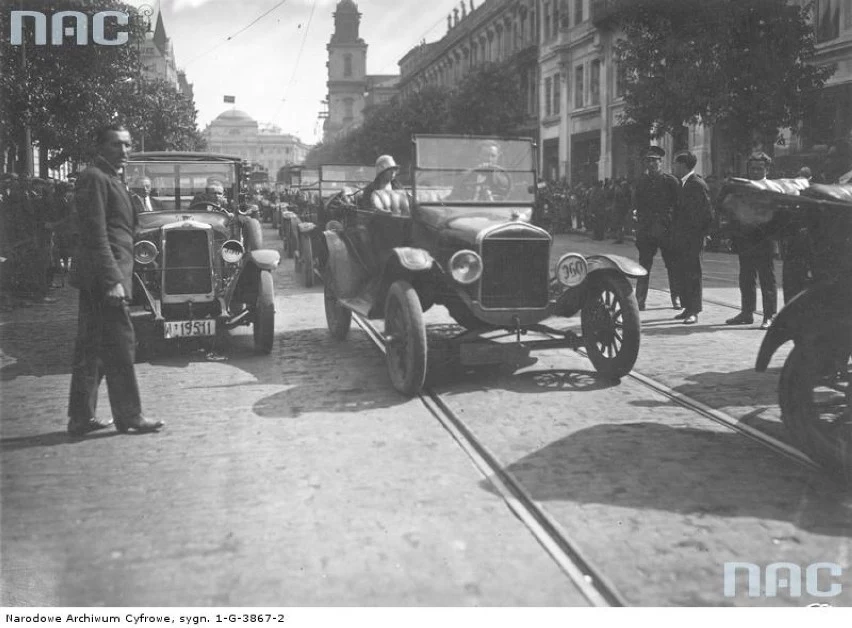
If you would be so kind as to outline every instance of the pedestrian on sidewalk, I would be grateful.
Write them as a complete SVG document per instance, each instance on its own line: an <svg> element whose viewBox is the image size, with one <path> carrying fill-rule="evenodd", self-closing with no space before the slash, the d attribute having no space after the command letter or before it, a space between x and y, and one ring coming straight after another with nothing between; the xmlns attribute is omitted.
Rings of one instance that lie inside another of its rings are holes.
<svg viewBox="0 0 852 628"><path fill-rule="evenodd" d="M671 248L671 222L679 194L680 182L672 175L661 172L662 160L666 153L661 147L651 146L643 153L647 172L638 180L635 190L633 202L637 220L636 245L639 255L639 263L649 273L637 280L636 296L640 310L644 310L649 287L650 273L657 250L661 252L668 275L672 307L679 310L681 303L675 268L676 261Z"/></svg>
<svg viewBox="0 0 852 628"><path fill-rule="evenodd" d="M756 282L759 277L764 316L760 329L768 329L777 311L777 291L774 265L775 242L761 225L744 232L739 224L734 226L733 247L739 258L739 286L741 294L741 312L736 316L725 321L729 325L739 325L752 324L756 305ZM747 162L748 178L755 181L764 181L772 161L764 151L751 154Z"/></svg>
<svg viewBox="0 0 852 628"><path fill-rule="evenodd" d="M132 288L133 254L135 215L129 191L121 177L131 146L131 135L123 126L111 125L99 129L96 136L97 156L93 164L79 176L75 198L80 237L74 259L77 266L71 282L79 289L79 310L68 412L69 420L67 428L70 435L79 436L107 427L113 422L96 419L97 398L101 380L106 377L110 403L115 426L120 431L152 432L161 429L163 422L147 420L143 415L135 369L135 336L128 308Z"/></svg>
<svg viewBox="0 0 852 628"><path fill-rule="evenodd" d="M702 309L702 273L701 260L704 240L708 233L713 220L713 216L708 185L695 171L697 157L689 151L682 151L674 158L674 175L682 180L672 226L672 240L676 258L675 270L678 276L677 282L684 311L674 317L685 324L695 324Z"/></svg>

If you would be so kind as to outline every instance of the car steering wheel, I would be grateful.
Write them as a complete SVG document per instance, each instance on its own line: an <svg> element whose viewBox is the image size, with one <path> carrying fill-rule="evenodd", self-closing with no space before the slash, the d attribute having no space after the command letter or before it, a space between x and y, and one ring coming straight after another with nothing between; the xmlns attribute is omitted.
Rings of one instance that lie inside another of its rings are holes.
<svg viewBox="0 0 852 628"><path fill-rule="evenodd" d="M202 200L197 200L192 202L191 202L188 208L190 210L197 208L203 207L208 211L212 210L224 213L228 215L232 215L227 209L216 203L210 201Z"/></svg>
<svg viewBox="0 0 852 628"><path fill-rule="evenodd" d="M500 172L506 179L508 184L504 193L500 194L494 189L492 176L491 182L486 181L483 185L492 195L492 200L507 200L511 194L513 187L513 181L511 175L502 166L489 164L482 165L472 169L471 174L482 172L489 173ZM477 184L475 180L469 183L475 189Z"/></svg>

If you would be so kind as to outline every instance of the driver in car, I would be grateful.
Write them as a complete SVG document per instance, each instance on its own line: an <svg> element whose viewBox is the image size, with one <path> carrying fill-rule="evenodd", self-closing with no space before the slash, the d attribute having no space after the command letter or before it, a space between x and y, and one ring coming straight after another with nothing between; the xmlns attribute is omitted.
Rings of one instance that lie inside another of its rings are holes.
<svg viewBox="0 0 852 628"><path fill-rule="evenodd" d="M228 201L224 189L224 183L220 180L212 177L207 180L204 192L199 192L192 200L191 205L206 203L208 206L208 211L215 209L215 208L208 205L216 205L222 209L228 211Z"/></svg>
<svg viewBox="0 0 852 628"><path fill-rule="evenodd" d="M511 181L504 169L498 164L501 154L498 144L493 141L484 141L479 145L478 156L478 165L464 174L453 190L451 197L460 200L488 201L505 200L511 191Z"/></svg>

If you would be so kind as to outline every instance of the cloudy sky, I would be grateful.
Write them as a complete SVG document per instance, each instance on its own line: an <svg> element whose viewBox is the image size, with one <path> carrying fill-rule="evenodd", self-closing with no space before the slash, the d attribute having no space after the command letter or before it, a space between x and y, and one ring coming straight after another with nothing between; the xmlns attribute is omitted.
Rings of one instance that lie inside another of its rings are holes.
<svg viewBox="0 0 852 628"><path fill-rule="evenodd" d="M174 47L178 68L184 69L193 87L201 129L230 105L223 104L223 95L235 95L237 108L243 110L260 122L270 122L312 144L322 137L317 115L326 96L326 46L333 31L333 13L337 0L248 0L128 0L135 6L145 4L162 10L165 27ZM397 74L399 59L422 39L433 42L446 32L446 15L459 5L459 0L439 0L428 4L419 0L356 0L362 16L360 34L368 45L367 70L368 74ZM265 16L249 27L252 22L267 12ZM478 7L485 0L474 0Z"/></svg>

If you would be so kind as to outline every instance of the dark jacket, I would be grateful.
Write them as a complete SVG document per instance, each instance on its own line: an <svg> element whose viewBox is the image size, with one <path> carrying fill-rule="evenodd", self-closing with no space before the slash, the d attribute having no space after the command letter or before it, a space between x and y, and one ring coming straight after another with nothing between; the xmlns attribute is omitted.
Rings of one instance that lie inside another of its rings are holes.
<svg viewBox="0 0 852 628"><path fill-rule="evenodd" d="M132 295L132 281L135 216L129 192L123 181L109 163L99 157L92 166L83 171L77 180L75 202L79 227L79 239L75 257L77 282L79 288L106 293L115 284L122 284L127 298Z"/></svg>
<svg viewBox="0 0 852 628"><path fill-rule="evenodd" d="M146 211L144 207L144 201L143 197L135 193L131 193L131 199L134 210L138 213ZM152 211L160 211L164 209L162 202L152 197L149 197L152 208Z"/></svg>
<svg viewBox="0 0 852 628"><path fill-rule="evenodd" d="M713 213L710 200L709 187L701 176L693 173L686 181L680 189L672 223L672 245L679 250L697 251L702 248L704 238L709 232L713 219Z"/></svg>
<svg viewBox="0 0 852 628"><path fill-rule="evenodd" d="M677 204L680 191L680 183L674 176L664 173L654 175L644 174L638 181L635 189L633 203L636 210L638 230L645 235L651 235L655 237L662 237L667 236L671 225L675 208Z"/></svg>

